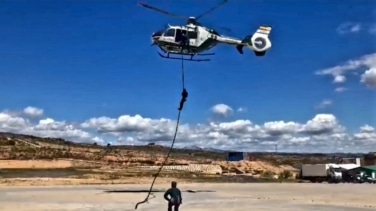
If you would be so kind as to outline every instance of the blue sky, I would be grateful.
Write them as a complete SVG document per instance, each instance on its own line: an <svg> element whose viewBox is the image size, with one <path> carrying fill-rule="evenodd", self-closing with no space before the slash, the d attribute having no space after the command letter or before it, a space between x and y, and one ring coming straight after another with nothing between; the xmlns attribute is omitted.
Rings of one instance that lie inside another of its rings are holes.
<svg viewBox="0 0 376 211"><path fill-rule="evenodd" d="M137 114L154 119L164 118L175 119L181 90L180 61L163 60L156 53L157 47L150 47L152 33L167 24L183 24L184 22L137 6L137 1L7 1L3 0L0 9L0 78L0 109L17 111L29 106L42 108L47 116L56 120L79 123L91 118L103 116L114 118L127 114L132 116ZM249 34L253 34L259 25L265 24L273 26L271 35L272 49L263 58L255 57L251 50L240 56L233 46L219 46L212 50L216 54L209 63L186 63L186 85L190 95L183 114L183 122L190 124L206 123L213 119L210 108L217 104L226 104L234 110L241 107L246 108L247 112L235 112L225 121L234 121L238 119L248 119L256 124L273 121L291 121L305 123L319 113L332 114L351 133L355 133L364 124L376 126L375 101L375 90L360 82L359 75L347 76L346 92L335 92L336 85L332 83L333 78L316 74L320 70L342 64L349 60L375 53L375 36L372 32L375 23L376 13L374 1L328 1L282 1L270 0L238 1L234 0L201 20L205 25L232 28L230 35L242 38ZM172 12L190 16L196 16L220 1L182 0L178 2L170 0L150 0L145 2ZM332 101L332 105L319 109L318 105L324 100ZM349 30L359 23L362 29ZM347 23L347 28L339 28Z"/></svg>

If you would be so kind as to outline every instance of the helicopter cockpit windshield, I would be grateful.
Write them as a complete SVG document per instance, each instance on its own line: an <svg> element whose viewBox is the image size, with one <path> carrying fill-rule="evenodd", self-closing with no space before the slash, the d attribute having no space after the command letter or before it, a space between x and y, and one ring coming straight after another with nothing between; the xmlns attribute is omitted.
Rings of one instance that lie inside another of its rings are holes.
<svg viewBox="0 0 376 211"><path fill-rule="evenodd" d="M165 30L159 30L157 31L152 34L152 38L155 39L159 39L160 35L161 37L162 35L164 31Z"/></svg>
<svg viewBox="0 0 376 211"><path fill-rule="evenodd" d="M164 37L175 37L175 29L174 28L170 28L166 30L165 30L163 34Z"/></svg>

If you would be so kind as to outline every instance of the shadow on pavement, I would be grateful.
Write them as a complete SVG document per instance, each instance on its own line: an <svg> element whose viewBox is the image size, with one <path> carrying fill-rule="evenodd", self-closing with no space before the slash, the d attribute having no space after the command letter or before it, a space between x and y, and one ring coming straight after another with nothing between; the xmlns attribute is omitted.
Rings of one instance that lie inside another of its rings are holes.
<svg viewBox="0 0 376 211"><path fill-rule="evenodd" d="M124 189L120 189L118 190L104 190L105 193L147 193L150 191L146 189L137 190L133 189L133 190ZM216 191L208 190L184 190L180 192L182 192L193 193L214 192ZM153 193L164 192L167 190L158 189L154 189L150 192Z"/></svg>

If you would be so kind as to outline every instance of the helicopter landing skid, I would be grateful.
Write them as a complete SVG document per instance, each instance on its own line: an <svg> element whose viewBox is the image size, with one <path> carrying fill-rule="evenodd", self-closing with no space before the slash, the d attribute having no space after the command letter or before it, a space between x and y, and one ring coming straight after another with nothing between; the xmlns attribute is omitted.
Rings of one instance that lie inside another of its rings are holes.
<svg viewBox="0 0 376 211"><path fill-rule="evenodd" d="M193 57L197 55L198 56L208 56L215 55L214 53L206 54L185 54L171 53L166 53L166 55L161 54L163 53L157 52L158 53L160 57L167 59L183 60L188 61L193 61L197 62L206 61L210 61L210 59L193 59ZM189 60L188 58L170 57L170 54L178 55L189 56L190 56Z"/></svg>

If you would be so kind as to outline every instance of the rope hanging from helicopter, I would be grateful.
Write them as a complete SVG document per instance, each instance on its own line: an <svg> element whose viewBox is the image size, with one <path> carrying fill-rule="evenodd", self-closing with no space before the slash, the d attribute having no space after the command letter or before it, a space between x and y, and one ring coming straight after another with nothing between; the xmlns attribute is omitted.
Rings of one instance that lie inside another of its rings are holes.
<svg viewBox="0 0 376 211"><path fill-rule="evenodd" d="M143 201L138 202L135 207L135 210L141 204L148 202L149 198L152 194L152 190L156 180L161 172L164 166L168 160L173 149L176 139L180 123L181 111L182 113L183 108L188 96L188 93L185 87L184 59L183 55L181 55L181 63L182 91L182 96L178 110L178 115L177 117L175 129L172 142L166 156L164 160L154 177L146 197Z"/></svg>
<svg viewBox="0 0 376 211"><path fill-rule="evenodd" d="M152 190L156 180L161 172L164 166L168 160L173 149L176 139L179 127L181 114L185 102L186 102L188 95L188 93L185 87L185 83L184 56L183 50L185 46L184 47L184 43L182 47L181 45L181 50L179 54L181 55L181 58L175 58L181 60L182 93L181 94L182 96L178 110L178 114L176 122L175 133L174 131L173 139L171 145L163 162L154 177L146 197L143 201L138 202L135 206L135 209L137 209L139 205L148 202L149 198L152 194ZM222 2L217 5L209 10L203 13L195 18L193 17L189 17L188 20L188 24L200 25L197 21L197 20L206 15L212 12L227 2L227 0L222 0ZM141 3L139 3L140 6L163 13L167 15L178 17L177 15L162 10L152 6ZM201 60L204 61L209 61L207 60ZM187 18L188 17L183 17L183 18ZM189 43L188 41L188 45L189 47Z"/></svg>

